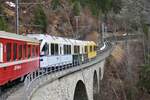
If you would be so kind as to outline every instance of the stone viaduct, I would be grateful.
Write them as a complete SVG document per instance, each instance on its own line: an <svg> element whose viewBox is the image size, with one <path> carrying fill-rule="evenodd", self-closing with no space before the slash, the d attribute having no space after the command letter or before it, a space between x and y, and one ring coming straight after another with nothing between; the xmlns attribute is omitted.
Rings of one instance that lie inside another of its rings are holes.
<svg viewBox="0 0 150 100"><path fill-rule="evenodd" d="M47 75L41 78L39 78L37 82L35 80L33 84L34 90L33 90L27 89L29 90L25 92L27 93L28 92L29 94L25 96L30 100L96 100L97 95L99 92L100 86L99 88L100 81L103 77L105 60L110 54L110 53L112 49L111 47L104 52L100 54L97 58L87 63L83 64L80 65L80 66L72 68L52 74L53 75ZM35 86L34 83L38 83L39 84Z"/></svg>
<svg viewBox="0 0 150 100"><path fill-rule="evenodd" d="M98 100L97 97L98 94L100 90L100 82L103 78L105 61L106 59L110 54L113 49L113 46L110 44L105 47L105 49L104 51L97 55L96 59L93 60L88 62L89 63L81 64L80 66L71 68L66 70L55 73L51 75L47 75L41 78L39 78L37 82L35 80L34 83L38 83L38 85L35 85L35 89L31 91L29 91L29 95L26 95L27 98L28 96L28 100ZM107 40L112 41L110 40L115 41L126 40L127 38L130 40L135 39L141 36L130 35L132 36L124 36L113 38L107 38Z"/></svg>

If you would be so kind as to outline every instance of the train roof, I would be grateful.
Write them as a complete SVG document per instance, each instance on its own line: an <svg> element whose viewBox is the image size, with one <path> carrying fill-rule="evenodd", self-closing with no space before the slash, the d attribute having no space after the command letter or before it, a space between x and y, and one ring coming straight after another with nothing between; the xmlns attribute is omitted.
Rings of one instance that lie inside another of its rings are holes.
<svg viewBox="0 0 150 100"><path fill-rule="evenodd" d="M35 38L39 40L43 40L48 43L52 43L65 44L78 45L90 45L88 44L92 45L96 45L95 42L91 41L86 41L80 40L70 39L62 37L58 37L49 35L45 34L47 35L41 34L28 34L29 37Z"/></svg>
<svg viewBox="0 0 150 100"><path fill-rule="evenodd" d="M93 45L95 45L97 44L93 41L91 41L89 42Z"/></svg>
<svg viewBox="0 0 150 100"><path fill-rule="evenodd" d="M83 45L87 45L88 41L82 41L83 43Z"/></svg>
<svg viewBox="0 0 150 100"><path fill-rule="evenodd" d="M27 34L28 37L36 39L39 41L43 39L44 37L44 35L42 34Z"/></svg>
<svg viewBox="0 0 150 100"><path fill-rule="evenodd" d="M87 44L90 45L95 45L97 44L93 41L87 41Z"/></svg>
<svg viewBox="0 0 150 100"><path fill-rule="evenodd" d="M60 43L62 40L64 44L68 44L72 45L72 42L67 38L65 38L59 37Z"/></svg>
<svg viewBox="0 0 150 100"><path fill-rule="evenodd" d="M35 38L39 40L43 40L48 43L53 43L66 44L72 44L69 39L61 37L58 37L49 35L45 34L47 35L41 34L28 34L29 37Z"/></svg>
<svg viewBox="0 0 150 100"><path fill-rule="evenodd" d="M87 45L88 41L79 40L69 39L73 45Z"/></svg>
<svg viewBox="0 0 150 100"><path fill-rule="evenodd" d="M71 41L70 43L69 39L61 37L52 36L48 35L44 36L46 37L46 41L52 43L66 44L71 44Z"/></svg>
<svg viewBox="0 0 150 100"><path fill-rule="evenodd" d="M76 40L77 44L80 45L85 45L85 42L81 40Z"/></svg>
<svg viewBox="0 0 150 100"><path fill-rule="evenodd" d="M22 41L31 42L35 43L39 43L39 41L35 39L31 38L27 36L20 35L13 33L6 32L4 31L0 31L0 38L11 39Z"/></svg>

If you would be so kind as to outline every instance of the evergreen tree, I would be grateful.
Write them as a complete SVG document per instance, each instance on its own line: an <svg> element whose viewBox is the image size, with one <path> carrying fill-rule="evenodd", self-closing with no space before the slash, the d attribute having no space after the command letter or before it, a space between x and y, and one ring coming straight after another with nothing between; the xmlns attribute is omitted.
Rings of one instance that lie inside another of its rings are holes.
<svg viewBox="0 0 150 100"><path fill-rule="evenodd" d="M150 65L146 65L142 66L142 68L140 78L139 84L141 88L143 88L145 91L150 93Z"/></svg>
<svg viewBox="0 0 150 100"><path fill-rule="evenodd" d="M7 26L5 18L2 16L0 16L0 30L5 30L6 31L7 30Z"/></svg>
<svg viewBox="0 0 150 100"><path fill-rule="evenodd" d="M80 2L76 1L73 3L73 12L75 16L79 16L81 11L81 6Z"/></svg>
<svg viewBox="0 0 150 100"><path fill-rule="evenodd" d="M5 17L4 18L2 11L3 13L3 9L1 5L0 6L0 30L5 30L6 32L7 28L7 23Z"/></svg>
<svg viewBox="0 0 150 100"><path fill-rule="evenodd" d="M61 5L60 0L52 0L51 5L53 10L54 10L58 9Z"/></svg>
<svg viewBox="0 0 150 100"><path fill-rule="evenodd" d="M47 31L48 21L47 23L47 18L41 5L40 5L36 7L34 14L34 23L35 25L39 25L39 28L43 31L41 32L46 32Z"/></svg>

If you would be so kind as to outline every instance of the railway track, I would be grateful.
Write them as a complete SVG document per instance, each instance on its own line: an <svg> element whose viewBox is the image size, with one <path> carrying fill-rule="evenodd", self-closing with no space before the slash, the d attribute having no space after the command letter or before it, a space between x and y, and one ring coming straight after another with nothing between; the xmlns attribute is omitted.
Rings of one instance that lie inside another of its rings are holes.
<svg viewBox="0 0 150 100"><path fill-rule="evenodd" d="M8 85L3 87L2 89L2 93L0 95L0 100L8 100L6 99L16 91L25 85L24 84L23 82L16 81Z"/></svg>

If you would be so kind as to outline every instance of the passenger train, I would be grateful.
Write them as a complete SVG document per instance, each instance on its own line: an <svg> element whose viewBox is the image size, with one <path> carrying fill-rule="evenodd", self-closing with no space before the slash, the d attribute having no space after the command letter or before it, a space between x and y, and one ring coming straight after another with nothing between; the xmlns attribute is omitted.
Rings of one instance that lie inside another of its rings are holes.
<svg viewBox="0 0 150 100"><path fill-rule="evenodd" d="M32 72L34 72L41 68L48 68L54 65L57 66L61 66L69 64L75 64L81 62L83 62L88 59L88 60L94 58L97 54L96 50L97 46L95 42L91 41L86 41L70 39L65 38L61 37L57 37L48 35L40 34L29 34L26 36L14 34L2 31L0 31L0 87L6 84L19 78L21 78Z"/></svg>

